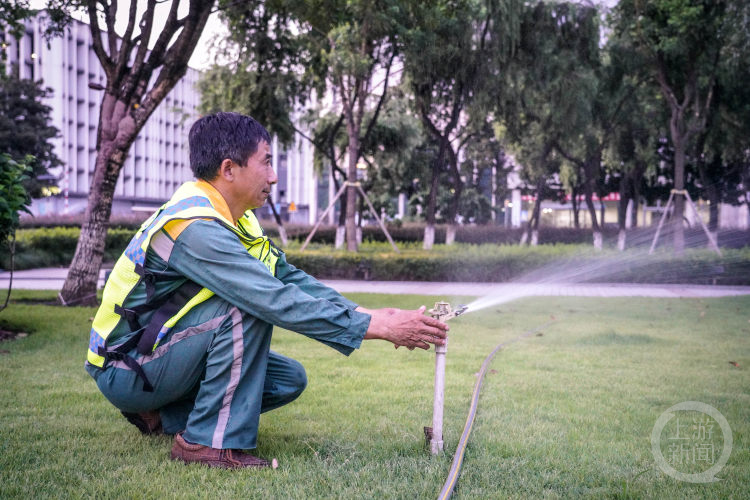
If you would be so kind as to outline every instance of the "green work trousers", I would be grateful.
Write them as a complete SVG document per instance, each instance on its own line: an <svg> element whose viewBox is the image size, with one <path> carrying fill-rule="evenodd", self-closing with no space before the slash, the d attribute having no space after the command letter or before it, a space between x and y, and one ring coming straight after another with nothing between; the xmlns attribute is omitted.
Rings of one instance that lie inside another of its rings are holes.
<svg viewBox="0 0 750 500"><path fill-rule="evenodd" d="M251 449L256 447L260 413L279 407L296 399L303 392L307 382L305 371L299 362L269 350L273 326L241 311L221 298L215 296L190 310L170 331L152 354L143 357L134 350L130 354L142 367L147 377L154 387L154 392L143 392L143 381L122 361L110 362L103 371L88 364L86 368L95 379L100 390L115 407L126 412L160 411L164 432L172 434L185 430L183 438L190 442L216 448Z"/></svg>

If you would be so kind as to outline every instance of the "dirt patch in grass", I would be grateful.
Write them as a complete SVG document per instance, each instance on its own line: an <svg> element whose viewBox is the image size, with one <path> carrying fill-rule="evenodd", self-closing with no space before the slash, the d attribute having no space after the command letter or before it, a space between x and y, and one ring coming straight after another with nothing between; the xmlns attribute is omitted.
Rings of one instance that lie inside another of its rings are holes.
<svg viewBox="0 0 750 500"><path fill-rule="evenodd" d="M0 326L0 342L9 340L13 340L17 338L22 338L28 336L28 333L18 330L16 330L6 326ZM0 353L5 353L8 351L4 351L0 349Z"/></svg>

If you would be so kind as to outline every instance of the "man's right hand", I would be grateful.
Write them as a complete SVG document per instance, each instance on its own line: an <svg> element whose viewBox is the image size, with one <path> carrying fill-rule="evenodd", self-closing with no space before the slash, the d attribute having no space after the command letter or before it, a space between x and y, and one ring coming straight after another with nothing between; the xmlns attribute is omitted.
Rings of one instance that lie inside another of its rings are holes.
<svg viewBox="0 0 750 500"><path fill-rule="evenodd" d="M423 306L416 310L406 310L394 308L373 309L373 310L358 307L357 311L371 315L371 321L364 339L381 339L391 341L396 348L404 346L412 350L416 347L427 350L430 344L443 345L449 328L447 324L424 314L426 307Z"/></svg>

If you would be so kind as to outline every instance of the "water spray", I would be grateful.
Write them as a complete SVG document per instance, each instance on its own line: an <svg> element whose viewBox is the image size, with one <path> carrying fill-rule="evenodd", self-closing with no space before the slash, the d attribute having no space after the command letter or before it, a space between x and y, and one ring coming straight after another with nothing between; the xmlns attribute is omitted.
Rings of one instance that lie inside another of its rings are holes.
<svg viewBox="0 0 750 500"><path fill-rule="evenodd" d="M425 438L429 441L431 452L434 456L443 451L444 447L443 442L443 416L444 396L445 362L447 350L447 337L444 344L435 346L435 377L432 427L424 427ZM468 306L461 305L457 310L452 310L449 302L436 302L433 309L428 310L430 316L440 321L445 322L465 312Z"/></svg>

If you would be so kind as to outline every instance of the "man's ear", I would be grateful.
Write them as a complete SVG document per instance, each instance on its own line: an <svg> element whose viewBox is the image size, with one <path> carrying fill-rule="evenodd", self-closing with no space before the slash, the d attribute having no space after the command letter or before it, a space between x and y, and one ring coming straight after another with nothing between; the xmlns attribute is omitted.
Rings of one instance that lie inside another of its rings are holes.
<svg viewBox="0 0 750 500"><path fill-rule="evenodd" d="M234 162L229 159L224 159L220 165L218 175L223 179L229 182L233 181L234 177L233 167L235 166Z"/></svg>

